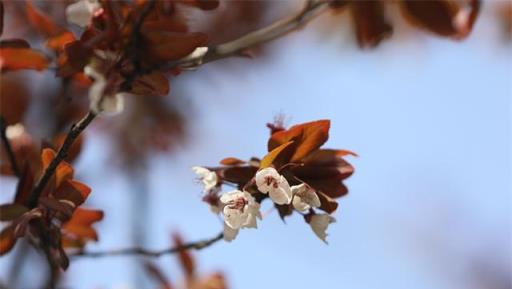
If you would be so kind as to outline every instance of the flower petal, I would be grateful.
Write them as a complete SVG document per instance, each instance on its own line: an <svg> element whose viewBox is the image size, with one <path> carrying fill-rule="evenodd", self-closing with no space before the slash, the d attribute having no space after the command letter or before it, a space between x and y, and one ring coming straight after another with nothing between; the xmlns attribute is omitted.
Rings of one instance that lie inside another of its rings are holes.
<svg viewBox="0 0 512 289"><path fill-rule="evenodd" d="M223 236L225 241L230 242L235 239L238 234L239 230L238 229L234 229L230 227L226 224L224 224L224 231Z"/></svg>
<svg viewBox="0 0 512 289"><path fill-rule="evenodd" d="M327 244L327 243L326 239L327 235L326 231L330 223L334 223L336 221L334 217L333 217L328 214L316 214L318 215L314 215L311 217L310 224L311 228L317 237Z"/></svg>

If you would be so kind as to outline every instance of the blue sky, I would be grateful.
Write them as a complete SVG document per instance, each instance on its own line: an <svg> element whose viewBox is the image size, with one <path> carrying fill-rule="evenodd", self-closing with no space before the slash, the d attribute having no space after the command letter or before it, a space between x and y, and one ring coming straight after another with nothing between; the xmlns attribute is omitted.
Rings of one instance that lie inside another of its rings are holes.
<svg viewBox="0 0 512 289"><path fill-rule="evenodd" d="M460 43L422 35L389 40L376 50L367 52L357 50L347 32L337 34L329 18L318 21L303 31L270 45L265 58L230 60L204 66L199 71L181 76L174 82L171 94L181 97L191 109L188 142L171 155L160 155L153 158L147 173L150 211L146 239L147 247L160 248L169 245L171 231L180 231L191 241L213 236L222 228L221 223L200 200L200 189L189 167L196 165L214 165L227 155L243 158L264 155L268 133L264 125L279 113L285 114L289 124L325 118L331 119L332 127L327 147L351 149L361 156L349 159L356 166L356 173L347 182L351 193L340 201L340 208L336 214L337 222L330 227L328 247L319 241L299 216L291 217L285 225L275 213L265 218L257 230L244 230L233 243L219 243L196 254L202 271L209 272L220 270L226 273L231 288L255 289L260 288L366 288L419 289L480 288L474 266L483 262L490 271L507 275L511 267L511 162L512 63L509 44L502 43L485 13L471 37ZM125 220L138 217L126 196L133 188L122 173L98 166L109 160L108 139L96 137L90 139L77 167L82 180L94 188L89 205L103 209L109 213L100 227L101 241L90 250L128 246L131 232ZM140 271L124 258L77 261L70 270L74 288L132 288L134 272ZM174 257L162 257L159 262L173 280L180 280ZM398 35L408 35L408 28L397 27ZM0 269L7 264L3 258Z"/></svg>

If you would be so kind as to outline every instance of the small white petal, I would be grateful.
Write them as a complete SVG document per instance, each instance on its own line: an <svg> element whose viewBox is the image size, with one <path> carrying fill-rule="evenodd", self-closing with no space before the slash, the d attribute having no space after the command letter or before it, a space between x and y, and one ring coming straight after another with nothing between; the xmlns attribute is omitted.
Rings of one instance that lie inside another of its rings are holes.
<svg viewBox="0 0 512 289"><path fill-rule="evenodd" d="M224 230L223 237L225 241L230 242L235 239L238 234L239 230L237 229L233 229L225 224L224 225Z"/></svg>
<svg viewBox="0 0 512 289"><path fill-rule="evenodd" d="M232 209L228 206L225 206L223 210L225 224L234 229L238 229L242 227L247 221L249 214L241 212L240 210L236 209Z"/></svg>
<svg viewBox="0 0 512 289"><path fill-rule="evenodd" d="M292 204L297 211L304 212L308 211L311 207L310 205L303 201L301 197L297 195L296 194L293 198Z"/></svg>
<svg viewBox="0 0 512 289"><path fill-rule="evenodd" d="M288 181L273 168L269 167L261 170L256 173L255 179L258 190L266 194L268 193L273 202L281 205L290 203L292 199L292 193Z"/></svg>
<svg viewBox="0 0 512 289"><path fill-rule="evenodd" d="M92 66L89 65L84 68L84 72L87 76L92 77L94 81L89 90L89 94L90 106L91 110L98 114L101 113L113 114L118 113L122 111L124 107L124 94L118 93L114 95L104 95L104 91L107 84L107 82L103 74L94 69Z"/></svg>
<svg viewBox="0 0 512 289"><path fill-rule="evenodd" d="M255 180L258 190L266 194L273 189L274 189L274 182L279 182L281 176L279 174L274 168L270 167L268 167L257 172L255 178ZM269 184L269 179L272 180Z"/></svg>
<svg viewBox="0 0 512 289"><path fill-rule="evenodd" d="M196 166L191 169L199 176L199 177L204 186L205 191L209 191L215 187L217 186L218 179L216 173L205 168Z"/></svg>
<svg viewBox="0 0 512 289"><path fill-rule="evenodd" d="M299 211L304 212L312 208L320 207L321 203L319 198L315 191L310 187L303 183L302 184L290 187L293 195L293 200L292 202L295 209Z"/></svg>
<svg viewBox="0 0 512 289"><path fill-rule="evenodd" d="M327 243L326 239L327 235L326 231L329 225L330 224L335 222L335 218L331 216L328 214L317 214L319 215L314 215L312 216L309 224L310 224L311 228L317 237L327 244Z"/></svg>
<svg viewBox="0 0 512 289"><path fill-rule="evenodd" d="M81 27L84 27L88 25L94 13L101 8L101 4L96 0L80 0L66 7L66 17L68 22L76 24Z"/></svg>

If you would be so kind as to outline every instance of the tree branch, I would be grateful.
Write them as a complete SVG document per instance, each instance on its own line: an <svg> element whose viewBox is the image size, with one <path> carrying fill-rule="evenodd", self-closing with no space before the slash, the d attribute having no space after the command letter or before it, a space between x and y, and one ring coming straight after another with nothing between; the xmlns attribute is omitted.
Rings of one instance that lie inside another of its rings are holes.
<svg viewBox="0 0 512 289"><path fill-rule="evenodd" d="M7 137L6 132L7 126L6 121L1 115L0 117L0 130L1 140L5 147L5 150L9 159L10 164L13 172L17 177L20 177L20 172L12 147L8 138Z"/></svg>
<svg viewBox="0 0 512 289"><path fill-rule="evenodd" d="M29 207L32 208L36 206L40 195L48 182L54 173L57 167L68 155L68 151L73 143L76 139L82 132L92 121L97 115L90 110L85 117L78 122L72 126L63 143L56 155L37 182L32 191L28 203Z"/></svg>
<svg viewBox="0 0 512 289"><path fill-rule="evenodd" d="M263 44L275 39L283 36L302 27L310 21L321 14L326 11L333 0L308 0L302 10L296 14L277 21L268 26L247 34L239 38L210 48L206 54L195 58L188 58L179 63L174 63L174 66L191 67L236 55L243 55L244 50L254 46Z"/></svg>
<svg viewBox="0 0 512 289"><path fill-rule="evenodd" d="M149 257L159 257L163 255L179 253L181 251L194 249L195 250L200 250L204 248L208 247L217 242L223 238L223 233L219 233L218 235L210 239L203 240L189 243L186 243L182 245L160 250L152 250L146 249L139 247L128 248L115 250L94 252L80 251L74 254L70 254L71 257L86 257L93 258L113 256L126 256L137 255Z"/></svg>

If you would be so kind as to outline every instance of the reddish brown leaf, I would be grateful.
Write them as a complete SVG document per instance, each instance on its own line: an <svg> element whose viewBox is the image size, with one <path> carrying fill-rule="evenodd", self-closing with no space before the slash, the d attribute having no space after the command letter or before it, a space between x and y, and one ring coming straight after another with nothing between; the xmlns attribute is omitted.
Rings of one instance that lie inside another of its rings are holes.
<svg viewBox="0 0 512 289"><path fill-rule="evenodd" d="M425 29L442 36L452 36L456 35L458 31L454 26L454 18L457 12L457 8L452 2L444 0L416 1L407 1L405 0L401 2L402 10L406 19L410 21L412 24Z"/></svg>
<svg viewBox="0 0 512 289"><path fill-rule="evenodd" d="M228 157L221 160L220 163L221 165L232 166L236 166L245 164L246 162L237 158L232 157Z"/></svg>
<svg viewBox="0 0 512 289"><path fill-rule="evenodd" d="M0 221L10 221L20 216L24 213L28 211L28 209L24 206L20 204L14 203L10 204L6 204L0 205Z"/></svg>
<svg viewBox="0 0 512 289"><path fill-rule="evenodd" d="M102 220L104 215L101 210L96 210L80 208L77 208L73 214L70 220L65 223L62 228L69 238L78 239L84 241L91 240L98 241L98 236L96 230L91 226L95 223Z"/></svg>
<svg viewBox="0 0 512 289"><path fill-rule="evenodd" d="M351 2L351 7L352 15L356 30L357 39L359 46L363 48L368 47L375 47L384 39L392 35L392 27L386 20L384 16L384 4L378 0L359 0Z"/></svg>
<svg viewBox="0 0 512 289"><path fill-rule="evenodd" d="M0 232L0 256L5 254L11 250L14 247L16 240L14 236L14 228L13 226L9 226L5 228Z"/></svg>
<svg viewBox="0 0 512 289"><path fill-rule="evenodd" d="M169 93L169 81L167 77L162 72L156 71L149 74L147 74L136 79L133 84L130 92L137 95L141 95L164 96Z"/></svg>
<svg viewBox="0 0 512 289"><path fill-rule="evenodd" d="M231 167L225 168L219 171L220 174L223 179L229 182L235 183L241 186L242 186L249 182L255 175L258 169L257 167L247 166L243 167Z"/></svg>
<svg viewBox="0 0 512 289"><path fill-rule="evenodd" d="M1 40L0 43L0 48L30 48L30 44L25 40L21 39L8 39L4 40Z"/></svg>
<svg viewBox="0 0 512 289"><path fill-rule="evenodd" d="M317 149L327 141L328 137L328 133L330 126L330 120L319 120L315 121L293 126L287 130L274 133L268 141L268 150L270 151L282 144L291 141L295 141L296 149L289 162L297 162L307 156L308 154Z"/></svg>
<svg viewBox="0 0 512 289"><path fill-rule="evenodd" d="M146 262L145 263L145 268L149 275L156 281L157 281L161 289L172 289L174 288L171 284L167 279L161 270L154 264L148 261Z"/></svg>
<svg viewBox="0 0 512 289"><path fill-rule="evenodd" d="M50 148L44 148L42 151L41 157L42 169L44 170L48 167L51 162L55 157L56 154L54 150Z"/></svg>
<svg viewBox="0 0 512 289"><path fill-rule="evenodd" d="M71 32L65 32L55 36L51 37L47 40L46 45L47 48L57 51L63 51L65 47L65 45L72 42L76 40L74 36Z"/></svg>
<svg viewBox="0 0 512 289"><path fill-rule="evenodd" d="M57 189L57 190L53 192L53 196L59 200L66 200L71 202L77 207L81 205L87 198L91 191L89 187L82 183L75 180L65 180Z"/></svg>
<svg viewBox="0 0 512 289"><path fill-rule="evenodd" d="M332 198L325 194L321 191L317 191L317 194L320 200L321 204L320 209L330 214L334 212L338 207L338 203Z"/></svg>
<svg viewBox="0 0 512 289"><path fill-rule="evenodd" d="M148 42L147 45L148 52L154 57L161 61L168 61L180 59L192 53L197 47L204 46L207 44L207 36L202 33L181 33L165 32L153 31L145 34Z"/></svg>
<svg viewBox="0 0 512 289"><path fill-rule="evenodd" d="M271 166L274 162L290 145L294 143L294 141L290 141L288 142L283 144L277 147L264 156L260 163L260 169L266 168Z"/></svg>
<svg viewBox="0 0 512 289"><path fill-rule="evenodd" d="M0 48L0 71L9 70L31 69L40 71L46 69L48 65L48 61L46 57L41 53L37 51L27 48Z"/></svg>
<svg viewBox="0 0 512 289"><path fill-rule="evenodd" d="M195 274L195 262L192 256L189 251L185 250L180 250L179 253L179 258L181 266L184 271L186 277L189 278L193 278ZM173 234L172 238L174 243L176 247L182 246L183 245L183 241L180 235L176 234Z"/></svg>

